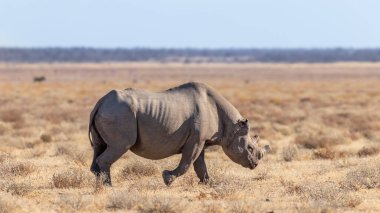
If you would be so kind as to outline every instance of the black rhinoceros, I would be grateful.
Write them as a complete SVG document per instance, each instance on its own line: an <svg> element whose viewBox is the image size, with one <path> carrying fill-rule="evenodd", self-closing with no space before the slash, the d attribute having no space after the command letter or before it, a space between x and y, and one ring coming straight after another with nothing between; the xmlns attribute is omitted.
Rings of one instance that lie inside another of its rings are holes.
<svg viewBox="0 0 380 213"><path fill-rule="evenodd" d="M206 183L209 178L204 158L204 149L209 146L220 145L227 156L233 161L247 168L254 169L269 147L263 149L258 147L258 137L250 138L248 121L240 115L237 109L215 90L205 84L190 82L162 92L150 92L136 89L112 90L98 101L90 115L89 134L94 153L91 171L99 177L101 173L105 174L104 184L111 185L110 168L113 163L129 150L142 157L155 160L169 157L176 154L182 154L178 167L172 171L163 171L163 178L166 185L170 185L176 177L183 175L193 163L195 171L201 182Z"/></svg>

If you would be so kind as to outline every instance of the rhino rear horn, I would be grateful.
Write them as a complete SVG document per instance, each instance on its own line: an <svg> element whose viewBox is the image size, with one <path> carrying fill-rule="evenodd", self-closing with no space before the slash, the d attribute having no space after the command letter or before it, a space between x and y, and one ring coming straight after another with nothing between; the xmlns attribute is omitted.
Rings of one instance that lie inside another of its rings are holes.
<svg viewBox="0 0 380 213"><path fill-rule="evenodd" d="M257 135L254 135L253 137L253 141L257 143L259 143L260 139L261 138Z"/></svg>

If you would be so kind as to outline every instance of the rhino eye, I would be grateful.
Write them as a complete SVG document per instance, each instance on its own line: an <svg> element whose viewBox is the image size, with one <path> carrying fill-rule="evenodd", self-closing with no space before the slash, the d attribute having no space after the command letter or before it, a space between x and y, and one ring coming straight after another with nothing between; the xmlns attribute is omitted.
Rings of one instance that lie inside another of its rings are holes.
<svg viewBox="0 0 380 213"><path fill-rule="evenodd" d="M248 146L248 151L251 153L253 153L253 148L250 146Z"/></svg>

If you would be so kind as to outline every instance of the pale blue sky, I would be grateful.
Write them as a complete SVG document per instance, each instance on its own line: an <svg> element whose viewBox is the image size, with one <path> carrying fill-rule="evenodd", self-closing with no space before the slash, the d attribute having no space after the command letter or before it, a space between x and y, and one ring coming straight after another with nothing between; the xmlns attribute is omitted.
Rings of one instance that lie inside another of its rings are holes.
<svg viewBox="0 0 380 213"><path fill-rule="evenodd" d="M74 46L97 47L187 47L226 48L230 47L257 48L311 48L346 47L380 47L380 0L261 0L190 0L186 1L174 0L69 0L0 0L0 46L31 47L70 47Z"/></svg>

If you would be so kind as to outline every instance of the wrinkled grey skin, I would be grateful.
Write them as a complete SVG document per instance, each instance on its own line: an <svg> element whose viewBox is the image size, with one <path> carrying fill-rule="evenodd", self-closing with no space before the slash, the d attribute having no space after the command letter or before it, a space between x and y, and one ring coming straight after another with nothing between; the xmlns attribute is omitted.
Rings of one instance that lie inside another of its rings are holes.
<svg viewBox="0 0 380 213"><path fill-rule="evenodd" d="M176 154L182 154L178 167L172 171L163 171L163 178L166 185L170 185L176 177L183 175L193 163L196 174L202 183L207 183L209 178L204 158L204 149L209 146L220 145L227 156L233 161L247 168L254 169L266 151L258 147L258 137L250 138L248 123L232 105L215 90L205 84L192 82L161 92L149 92L135 89L113 90L98 101L90 116L89 135L94 152L93 162L90 170L97 175L104 173L106 177L103 184L111 185L110 168L113 163L129 150L142 157L155 160L169 157Z"/></svg>

